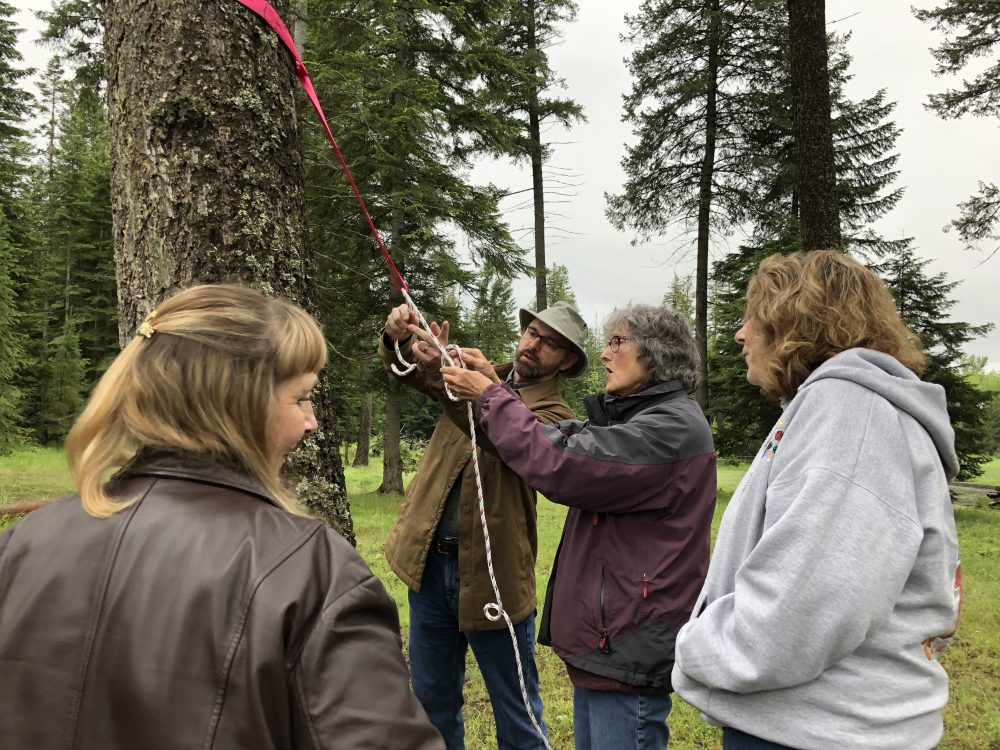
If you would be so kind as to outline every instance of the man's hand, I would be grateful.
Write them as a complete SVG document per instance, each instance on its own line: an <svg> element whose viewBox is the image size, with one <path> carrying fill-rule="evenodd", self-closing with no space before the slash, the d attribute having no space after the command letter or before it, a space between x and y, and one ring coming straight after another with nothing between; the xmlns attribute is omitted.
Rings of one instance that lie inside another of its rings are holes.
<svg viewBox="0 0 1000 750"><path fill-rule="evenodd" d="M493 382L481 372L457 367L446 367L441 369L445 382L456 396L468 401L476 401ZM463 354L467 351L463 349Z"/></svg>
<svg viewBox="0 0 1000 750"><path fill-rule="evenodd" d="M397 341L402 341L409 338L410 334L408 329L408 325L418 323L418 318L416 313L411 312L407 304L402 304L392 309L386 321L385 328L386 334Z"/></svg>
<svg viewBox="0 0 1000 750"><path fill-rule="evenodd" d="M408 333L416 336L419 340L412 348L412 353L421 370L438 370L441 365L441 351L434 342L435 336L443 348L448 346L449 327L448 320L440 324L432 321L429 325L434 337L414 323L407 325Z"/></svg>

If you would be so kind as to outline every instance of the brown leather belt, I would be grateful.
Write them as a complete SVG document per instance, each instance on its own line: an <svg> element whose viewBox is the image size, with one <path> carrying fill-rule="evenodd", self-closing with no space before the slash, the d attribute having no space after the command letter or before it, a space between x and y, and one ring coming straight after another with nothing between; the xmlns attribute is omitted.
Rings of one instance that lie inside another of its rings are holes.
<svg viewBox="0 0 1000 750"><path fill-rule="evenodd" d="M458 554L459 544L459 538L453 537L435 536L432 545L432 550L442 555L454 556Z"/></svg>

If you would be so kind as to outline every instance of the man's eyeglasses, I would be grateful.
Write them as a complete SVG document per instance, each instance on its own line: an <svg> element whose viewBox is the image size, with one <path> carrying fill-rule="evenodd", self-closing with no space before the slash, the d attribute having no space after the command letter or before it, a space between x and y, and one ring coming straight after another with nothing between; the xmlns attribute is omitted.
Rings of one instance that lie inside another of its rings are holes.
<svg viewBox="0 0 1000 750"><path fill-rule="evenodd" d="M606 347L610 348L612 353L617 353L619 350L622 342L627 341L634 341L636 337L628 336L623 336L615 335L606 343Z"/></svg>
<svg viewBox="0 0 1000 750"><path fill-rule="evenodd" d="M541 348L549 353L555 353L566 348L566 347L559 343L553 338L540 334L538 330L529 325L525 330L525 334L529 344L537 340Z"/></svg>

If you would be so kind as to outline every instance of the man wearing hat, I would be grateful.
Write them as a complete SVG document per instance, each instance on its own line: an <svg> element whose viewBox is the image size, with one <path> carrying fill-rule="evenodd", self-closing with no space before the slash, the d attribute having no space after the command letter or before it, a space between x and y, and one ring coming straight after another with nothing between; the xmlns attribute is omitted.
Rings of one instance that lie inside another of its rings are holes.
<svg viewBox="0 0 1000 750"><path fill-rule="evenodd" d="M511 639L504 620L490 621L482 608L496 599L488 573L465 404L451 401L445 393L437 349L411 335L418 321L405 304L391 311L378 349L387 367L396 361L394 339L407 361L416 361L420 367L400 380L441 403L444 410L410 485L384 549L391 569L409 586L409 658L414 691L450 750L465 748L462 709L466 650L471 646L491 698L499 750L527 750L544 747L524 706ZM489 527L493 568L505 609L515 627L528 697L537 718L541 721L542 706L534 658L536 597L534 568L537 549L535 492L501 461L489 441L477 430L478 460ZM587 326L577 311L561 301L540 312L519 310L522 332L513 362L495 366L495 375L509 384L539 420L550 424L575 416L559 391L560 377L576 377L587 369ZM443 344L447 342L448 323L431 326Z"/></svg>

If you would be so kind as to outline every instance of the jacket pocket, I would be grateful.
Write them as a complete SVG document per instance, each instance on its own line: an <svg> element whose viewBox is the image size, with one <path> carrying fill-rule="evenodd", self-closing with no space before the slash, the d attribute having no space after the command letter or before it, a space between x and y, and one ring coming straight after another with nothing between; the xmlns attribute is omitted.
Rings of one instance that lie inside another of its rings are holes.
<svg viewBox="0 0 1000 750"><path fill-rule="evenodd" d="M599 568L600 573L598 584L599 588L598 593L598 624L599 628L598 633L598 650L605 654L610 654L612 651L610 637L607 626L606 605L606 596L605 563L602 561Z"/></svg>

